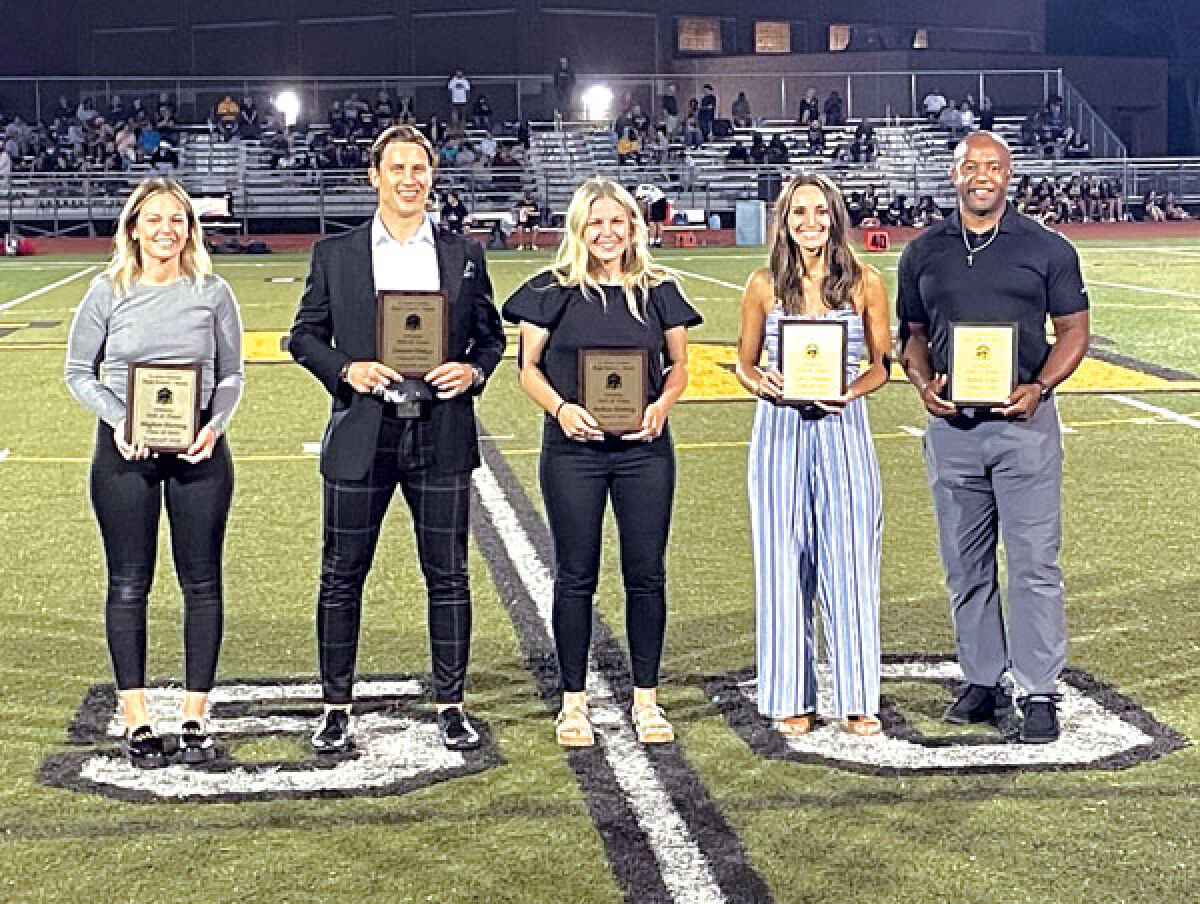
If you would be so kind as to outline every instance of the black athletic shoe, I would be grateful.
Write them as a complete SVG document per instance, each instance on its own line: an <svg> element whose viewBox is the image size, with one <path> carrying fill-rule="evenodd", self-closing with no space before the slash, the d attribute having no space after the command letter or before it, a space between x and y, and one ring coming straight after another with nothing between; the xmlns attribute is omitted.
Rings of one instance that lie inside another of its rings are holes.
<svg viewBox="0 0 1200 904"><path fill-rule="evenodd" d="M454 706L445 709L438 713L438 726L443 744L449 750L460 751L474 749L480 745L480 739L461 708Z"/></svg>
<svg viewBox="0 0 1200 904"><path fill-rule="evenodd" d="M961 725L997 721L997 716L1011 708L1011 698L1007 690L1000 685L988 686L969 684L960 694L954 703L944 711L943 720L950 723Z"/></svg>
<svg viewBox="0 0 1200 904"><path fill-rule="evenodd" d="M147 769L165 768L168 764L163 742L161 738L155 734L153 728L148 724L143 724L127 734L124 743L124 752L130 763L134 768Z"/></svg>
<svg viewBox="0 0 1200 904"><path fill-rule="evenodd" d="M353 742L350 730L350 714L342 709L334 708L325 712L316 732L312 735L311 742L312 746L317 753L322 754L342 753L352 748Z"/></svg>
<svg viewBox="0 0 1200 904"><path fill-rule="evenodd" d="M1050 696L1030 696L1022 699L1020 703L1023 717L1018 739L1023 743L1037 744L1055 742L1060 736L1060 728L1055 697Z"/></svg>
<svg viewBox="0 0 1200 904"><path fill-rule="evenodd" d="M216 758L217 752L215 744L211 736L207 732L204 725L198 720L188 720L182 723L179 739L179 751L183 764L196 765L210 762Z"/></svg>

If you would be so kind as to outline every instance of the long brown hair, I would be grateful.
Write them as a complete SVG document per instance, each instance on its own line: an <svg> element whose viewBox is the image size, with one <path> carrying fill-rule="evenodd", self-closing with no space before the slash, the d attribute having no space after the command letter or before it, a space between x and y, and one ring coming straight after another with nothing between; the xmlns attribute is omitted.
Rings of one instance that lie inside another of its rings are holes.
<svg viewBox="0 0 1200 904"><path fill-rule="evenodd" d="M840 191L827 177L819 174L800 174L791 180L780 194L774 209L773 238L769 259L776 298L788 314L801 314L804 308L802 282L805 273L802 255L788 228L788 217L795 192L802 186L815 186L823 193L830 215L829 239L825 251L826 270L821 287L821 296L826 307L833 310L853 307L853 294L861 279L862 269L849 244L849 216Z"/></svg>

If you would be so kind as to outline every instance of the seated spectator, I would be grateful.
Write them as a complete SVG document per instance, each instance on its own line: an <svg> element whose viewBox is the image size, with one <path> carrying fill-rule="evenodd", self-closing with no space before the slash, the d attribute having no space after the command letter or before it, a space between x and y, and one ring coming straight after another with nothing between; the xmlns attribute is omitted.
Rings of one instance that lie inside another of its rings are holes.
<svg viewBox="0 0 1200 904"><path fill-rule="evenodd" d="M644 144L643 151L649 157L651 162L657 165L664 165L670 160L670 144L665 125L658 125Z"/></svg>
<svg viewBox="0 0 1200 904"><path fill-rule="evenodd" d="M797 123L803 126L807 126L812 120L820 117L821 111L816 89L810 86L806 91L805 97L801 100L798 111L797 118Z"/></svg>
<svg viewBox="0 0 1200 904"><path fill-rule="evenodd" d="M67 121L75 117L76 108L70 104L65 95L59 95L58 102L54 116L55 120L60 120Z"/></svg>
<svg viewBox="0 0 1200 904"><path fill-rule="evenodd" d="M144 124L149 118L145 105L140 97L134 97L131 101L129 109L129 119L136 125Z"/></svg>
<svg viewBox="0 0 1200 904"><path fill-rule="evenodd" d="M856 130L850 146L850 159L856 163L868 163L874 161L876 154L876 146L873 127L868 118L863 118Z"/></svg>
<svg viewBox="0 0 1200 904"><path fill-rule="evenodd" d="M1084 195L1083 186L1080 175L1077 173L1071 176L1064 190L1067 198L1068 207L1067 214L1067 221L1087 222L1087 200Z"/></svg>
<svg viewBox="0 0 1200 904"><path fill-rule="evenodd" d="M396 111L389 94L386 88L378 92L376 103L374 108L374 112L377 119L385 119L394 120L396 116Z"/></svg>
<svg viewBox="0 0 1200 904"><path fill-rule="evenodd" d="M472 121L474 128L489 131L492 129L493 121L493 111L485 94L480 93L477 97L473 105L471 113Z"/></svg>
<svg viewBox="0 0 1200 904"><path fill-rule="evenodd" d="M641 146L637 134L633 126L628 126L618 139L616 147L618 163L623 165L637 163Z"/></svg>
<svg viewBox="0 0 1200 904"><path fill-rule="evenodd" d="M1100 216L1107 222L1120 222L1126 219L1127 213L1124 206L1124 193L1119 177L1098 179L1097 194L1100 204Z"/></svg>
<svg viewBox="0 0 1200 904"><path fill-rule="evenodd" d="M8 152L7 143L0 143L0 187L7 188L13 171L14 162L12 155Z"/></svg>
<svg viewBox="0 0 1200 904"><path fill-rule="evenodd" d="M442 226L453 234L463 234L470 224L470 217L467 207L463 204L457 191L452 190L447 193L446 202L442 205L440 213Z"/></svg>
<svg viewBox="0 0 1200 904"><path fill-rule="evenodd" d="M845 116L843 106L843 100L838 91L832 90L823 107L823 116L825 124L830 127L839 127L845 124Z"/></svg>
<svg viewBox="0 0 1200 904"><path fill-rule="evenodd" d="M789 154L788 149L780 134L776 132L773 136L767 148L766 162L769 164L778 165L787 164L789 161Z"/></svg>
<svg viewBox="0 0 1200 904"><path fill-rule="evenodd" d="M876 227L881 225L880 213L886 208L886 204L879 196L875 185L870 183L862 197L861 204L861 216L858 225L868 228Z"/></svg>
<svg viewBox="0 0 1200 904"><path fill-rule="evenodd" d="M481 162L485 165L490 166L497 152L498 148L497 142L489 130L479 142L479 153Z"/></svg>
<svg viewBox="0 0 1200 904"><path fill-rule="evenodd" d="M457 161L458 167L472 167L478 162L479 156L470 141L465 141L460 144Z"/></svg>
<svg viewBox="0 0 1200 904"><path fill-rule="evenodd" d="M684 143L686 148L691 149L699 148L703 144L704 140L703 132L700 128L697 116L694 114L690 114L685 118L684 131Z"/></svg>
<svg viewBox="0 0 1200 904"><path fill-rule="evenodd" d="M1079 132L1069 125L1064 134L1062 158L1075 160L1091 158L1090 142Z"/></svg>
<svg viewBox="0 0 1200 904"><path fill-rule="evenodd" d="M110 100L109 107L105 115L108 122L114 125L114 128L125 122L128 118L128 114L120 95L113 95Z"/></svg>
<svg viewBox="0 0 1200 904"><path fill-rule="evenodd" d="M439 161L439 165L443 167L450 168L454 167L457 162L459 151L459 144L455 141L447 141L438 149Z"/></svg>
<svg viewBox="0 0 1200 904"><path fill-rule="evenodd" d="M898 226L911 226L913 222L912 210L904 194L896 194L883 212L882 219L887 225Z"/></svg>
<svg viewBox="0 0 1200 904"><path fill-rule="evenodd" d="M749 163L749 155L747 150L740 139L736 139L733 145L726 154L726 162L741 164Z"/></svg>
<svg viewBox="0 0 1200 904"><path fill-rule="evenodd" d="M1034 147L1040 145L1041 123L1039 111L1032 111L1023 119L1019 128L1019 140L1021 145L1028 147Z"/></svg>
<svg viewBox="0 0 1200 904"><path fill-rule="evenodd" d="M753 125L749 102L744 91L739 91L731 106L731 116L735 127L747 128Z"/></svg>
<svg viewBox="0 0 1200 904"><path fill-rule="evenodd" d="M161 134L154 125L147 125L141 128L138 143L141 151L144 158L154 154L162 140Z"/></svg>
<svg viewBox="0 0 1200 904"><path fill-rule="evenodd" d="M752 135L752 141L750 146L747 151L747 155L751 163L755 165L762 165L766 163L767 151L767 147L762 138L761 133L755 132Z"/></svg>
<svg viewBox="0 0 1200 904"><path fill-rule="evenodd" d="M825 147L825 134L821 119L819 116L810 120L808 124L808 150L811 155L820 155L824 153Z"/></svg>
<svg viewBox="0 0 1200 904"><path fill-rule="evenodd" d="M1144 221L1157 222L1162 222L1166 220L1166 215L1160 197L1156 191L1152 189L1145 194L1143 201L1143 217Z"/></svg>
<svg viewBox="0 0 1200 904"><path fill-rule="evenodd" d="M1167 220L1180 221L1188 221L1193 219L1192 215L1178 203L1173 192L1167 192L1164 197L1162 202L1161 209Z"/></svg>
<svg viewBox="0 0 1200 904"><path fill-rule="evenodd" d="M952 132L959 130L962 121L957 104L952 101L946 104L942 109L937 119L936 124L939 128Z"/></svg>
<svg viewBox="0 0 1200 904"><path fill-rule="evenodd" d="M76 111L76 116L85 127L91 124L99 114L95 107L93 99L90 96L82 98L80 103Z"/></svg>
<svg viewBox="0 0 1200 904"><path fill-rule="evenodd" d="M934 200L933 196L928 194L921 197L914 212L913 225L923 227L931 225L944 219L944 215Z"/></svg>
<svg viewBox="0 0 1200 904"><path fill-rule="evenodd" d="M463 140L466 136L466 129L465 124L458 110L452 110L449 121L446 125L446 140Z"/></svg>
<svg viewBox="0 0 1200 904"><path fill-rule="evenodd" d="M934 88L925 96L922 102L922 108L925 116L931 122L938 122L944 110L948 105L947 99L938 89Z"/></svg>
<svg viewBox="0 0 1200 904"><path fill-rule="evenodd" d="M629 118L630 124L637 134L640 140L649 134L650 124L650 118L637 103L631 107Z"/></svg>
<svg viewBox="0 0 1200 904"><path fill-rule="evenodd" d="M179 157L169 142L161 141L149 159L149 162L154 169L162 173L169 174L179 165Z"/></svg>
<svg viewBox="0 0 1200 904"><path fill-rule="evenodd" d="M510 191L519 190L522 182L521 169L521 163L513 156L511 148L506 145L501 145L498 149L492 165L492 184L499 191Z"/></svg>
<svg viewBox="0 0 1200 904"><path fill-rule="evenodd" d="M137 162L137 138L127 122L121 124L114 137L114 142L116 149L122 160L122 169L128 169L133 163Z"/></svg>
<svg viewBox="0 0 1200 904"><path fill-rule="evenodd" d="M975 127L975 116L970 100L964 100L959 107L959 120L958 131L963 134L973 131Z"/></svg>
<svg viewBox="0 0 1200 904"><path fill-rule="evenodd" d="M239 104L227 93L217 104L214 109L215 126L223 141L230 141L236 135L241 109Z"/></svg>
<svg viewBox="0 0 1200 904"><path fill-rule="evenodd" d="M1062 137L1067 127L1066 118L1061 98L1052 95L1042 116L1043 141L1056 141Z"/></svg>

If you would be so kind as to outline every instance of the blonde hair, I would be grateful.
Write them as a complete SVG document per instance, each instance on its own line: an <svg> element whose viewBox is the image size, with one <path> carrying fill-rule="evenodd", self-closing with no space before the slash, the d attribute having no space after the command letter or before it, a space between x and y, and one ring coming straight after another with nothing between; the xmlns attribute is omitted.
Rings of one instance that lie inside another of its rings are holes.
<svg viewBox="0 0 1200 904"><path fill-rule="evenodd" d="M212 273L212 263L204 243L203 230L191 199L184 188L172 179L161 177L151 177L140 182L127 199L120 214L114 238L114 251L105 273L111 282L118 298L127 295L131 285L140 277L143 271L141 249L134 237L138 215L147 200L161 194L169 194L181 203L188 222L188 234L181 256L181 269L185 277L192 279L198 287L202 285L204 278Z"/></svg>
<svg viewBox="0 0 1200 904"><path fill-rule="evenodd" d="M648 248L648 232L637 203L627 190L613 180L597 177L586 180L575 192L568 207L562 238L553 263L542 272L551 272L560 285L578 286L586 297L598 296L601 304L605 303L604 292L591 273L592 260L584 235L592 204L600 199L612 199L623 207L630 223L630 233L622 261L622 285L630 312L640 322L644 322L642 308L651 288L668 281L678 282L677 273L652 261Z"/></svg>

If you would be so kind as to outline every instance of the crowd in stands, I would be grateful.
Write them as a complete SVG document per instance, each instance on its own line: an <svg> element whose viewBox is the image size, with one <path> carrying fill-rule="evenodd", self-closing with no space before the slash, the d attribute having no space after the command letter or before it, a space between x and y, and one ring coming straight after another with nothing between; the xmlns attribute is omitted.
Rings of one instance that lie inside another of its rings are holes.
<svg viewBox="0 0 1200 904"><path fill-rule="evenodd" d="M84 97L76 106L61 95L49 122L28 121L19 114L0 120L0 176L18 172L65 172L120 173L141 162L167 171L177 165L175 104L165 92L152 106L140 97L131 98L127 105L120 95L113 95L106 108L98 109L92 97Z"/></svg>

